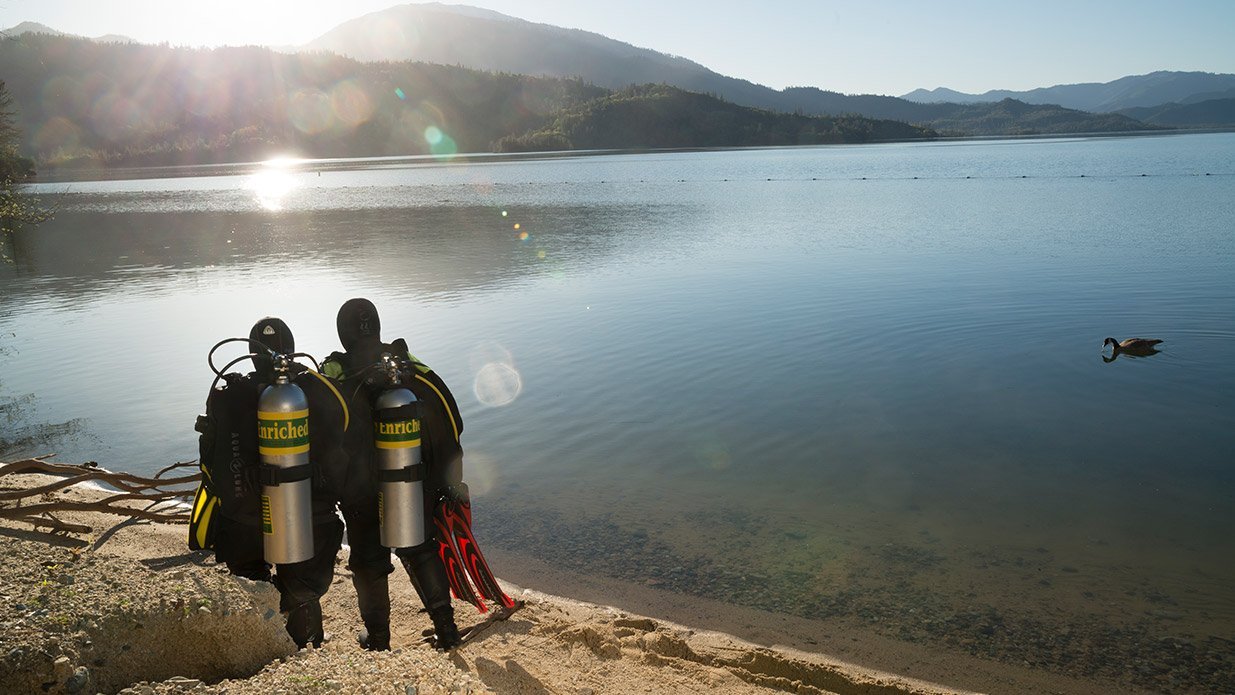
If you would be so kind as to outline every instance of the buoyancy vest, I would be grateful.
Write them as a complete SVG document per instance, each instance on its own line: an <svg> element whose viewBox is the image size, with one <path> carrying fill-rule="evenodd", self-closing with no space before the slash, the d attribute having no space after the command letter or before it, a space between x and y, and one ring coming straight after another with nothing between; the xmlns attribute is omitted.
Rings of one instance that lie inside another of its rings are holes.
<svg viewBox="0 0 1235 695"><path fill-rule="evenodd" d="M426 494L434 495L444 488L462 483L462 463L463 455L460 438L463 430L463 423L455 398L443 380L433 370L410 354L405 340L398 339L390 343L382 343L377 354L386 353L407 358L405 369L401 370L399 385L409 389L425 407L425 416L422 423L422 459L428 468L425 483ZM343 388L357 420L362 417L357 412L366 409L386 386L376 386L364 383L367 364L355 364L354 355L346 352L333 352L322 364L322 372L343 382ZM348 449L354 458L372 461L372 428L371 419L367 429L368 437L348 436Z"/></svg>
<svg viewBox="0 0 1235 695"><path fill-rule="evenodd" d="M206 413L197 419L196 429L199 433L199 466L203 479L196 496L191 518L189 544L192 549L210 549L214 543L213 518L217 514L243 524L258 525L261 519L260 461L257 439L257 402L266 385L253 375L224 374L222 385L212 389L207 398ZM336 383L327 377L302 368L290 380L304 391L309 403L310 455L313 515L315 522L334 518L340 490L347 478L349 461L344 444L346 433L351 428L350 413Z"/></svg>

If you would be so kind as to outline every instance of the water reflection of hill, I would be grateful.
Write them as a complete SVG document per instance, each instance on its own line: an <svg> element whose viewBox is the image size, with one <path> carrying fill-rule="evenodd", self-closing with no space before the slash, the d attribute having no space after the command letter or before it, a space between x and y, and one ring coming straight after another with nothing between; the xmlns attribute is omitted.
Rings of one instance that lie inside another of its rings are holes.
<svg viewBox="0 0 1235 695"><path fill-rule="evenodd" d="M15 235L12 245L16 263L0 272L18 281L7 281L6 300L17 301L28 295L57 296L63 300L110 291L137 280L149 285L162 277L213 268L254 269L276 266L286 273L289 263L365 274L372 281L421 294L453 294L499 286L545 272L576 272L602 264L637 233L664 243L666 220L682 213L642 207L540 207L522 211L517 218L493 207L445 207L268 213L264 212L60 212L52 221Z"/></svg>

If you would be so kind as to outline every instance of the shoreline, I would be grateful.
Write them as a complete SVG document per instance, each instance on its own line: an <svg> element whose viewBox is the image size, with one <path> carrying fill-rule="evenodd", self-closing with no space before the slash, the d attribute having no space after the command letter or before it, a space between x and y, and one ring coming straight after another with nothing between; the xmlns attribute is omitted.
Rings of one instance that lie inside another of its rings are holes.
<svg viewBox="0 0 1235 695"><path fill-rule="evenodd" d="M292 685L291 692L354 691L415 692L681 692L706 689L726 694L754 692L851 693L1086 692L1111 689L1113 684L1075 679L891 640L853 626L794 618L614 580L578 575L528 557L491 549L488 558L501 576L533 577L539 585L572 598L502 582L526 606L505 622L494 623L465 647L445 655L420 644L420 634L429 624L401 568L391 578L393 653L364 653L355 642L360 623L344 557L337 560L335 578L322 603L328 639L322 649L294 652L277 613L270 615L278 597L271 587L228 576L207 553L190 553L184 543L185 526L143 522L91 512L57 514L60 519L89 525L93 530L85 534L43 533L22 522L0 521L5 572L0 591L10 598L0 616L0 646L10 657L15 649L30 648L52 676L47 692L87 692L81 685L115 683L115 669L107 660L82 656L104 644L140 638L141 629L116 631L117 614L153 633L160 630L158 663L143 663L140 655L151 646L123 652L131 683L109 691L153 693L212 692L246 695ZM191 653L225 649L239 641L268 654L259 670L218 680L219 658L193 659ZM2 490L26 488L54 479L37 473L0 477ZM44 496L89 500L104 494L97 486L75 486ZM465 604L456 603L457 622L464 627L481 619ZM88 568L98 563L108 568L103 578L91 582ZM161 586L172 592L189 591L179 598L149 590ZM84 605L74 601L101 593L106 598ZM21 582L45 573L49 576L32 587ZM72 567L67 584L52 574ZM22 595L37 592L43 605ZM168 673L181 663L186 673ZM810 641L792 635L818 635ZM11 643L24 634L24 645Z"/></svg>
<svg viewBox="0 0 1235 695"><path fill-rule="evenodd" d="M446 160L432 154L347 157L274 157L263 160L161 164L130 164L109 166L43 163L40 174L18 185L53 185L150 178L228 175L259 170L277 161L299 171L345 171L378 165L387 166L450 166L637 154L657 154L862 147L895 144L1003 141L1067 140L1076 139L1141 137L1207 134L1235 132L1235 125L1192 128L1165 128L1127 131L1049 132L1025 134L953 135L941 134L933 137L796 145L592 149L504 152L475 152L458 154Z"/></svg>

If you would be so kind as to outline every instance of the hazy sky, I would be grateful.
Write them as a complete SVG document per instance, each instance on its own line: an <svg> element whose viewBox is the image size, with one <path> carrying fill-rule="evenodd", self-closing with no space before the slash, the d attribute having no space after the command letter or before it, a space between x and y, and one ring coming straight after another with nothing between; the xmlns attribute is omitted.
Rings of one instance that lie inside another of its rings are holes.
<svg viewBox="0 0 1235 695"><path fill-rule="evenodd" d="M1101 82L1156 70L1190 70L1235 73L1235 0L1040 0L1016 3L999 0L613 0L477 0L467 3L531 21L587 30L640 46L689 58L718 72L778 88L807 85L849 93L903 94L915 88L944 86L970 93L1002 88L1019 90L1064 83ZM89 36L119 33L141 41L191 45L253 44L284 45L305 43L348 19L402 3L397 0L246 0L0 0L0 28L34 20L61 31Z"/></svg>

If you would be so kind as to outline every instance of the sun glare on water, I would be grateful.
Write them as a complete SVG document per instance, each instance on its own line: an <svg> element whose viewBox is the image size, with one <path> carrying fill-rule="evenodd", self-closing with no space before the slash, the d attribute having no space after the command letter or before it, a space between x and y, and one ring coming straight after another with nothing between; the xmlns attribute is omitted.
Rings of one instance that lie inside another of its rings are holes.
<svg viewBox="0 0 1235 695"><path fill-rule="evenodd" d="M289 157L276 157L261 163L263 168L250 176L247 183L247 188L252 191L259 204L266 210L279 211L283 209L285 198L300 185L296 177L288 170L305 160Z"/></svg>

